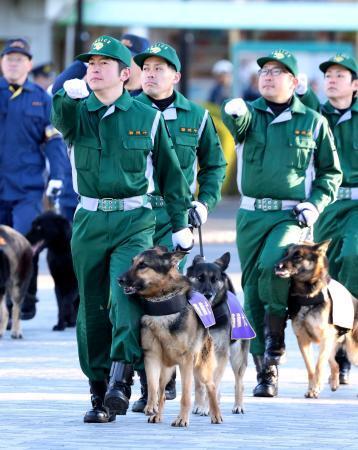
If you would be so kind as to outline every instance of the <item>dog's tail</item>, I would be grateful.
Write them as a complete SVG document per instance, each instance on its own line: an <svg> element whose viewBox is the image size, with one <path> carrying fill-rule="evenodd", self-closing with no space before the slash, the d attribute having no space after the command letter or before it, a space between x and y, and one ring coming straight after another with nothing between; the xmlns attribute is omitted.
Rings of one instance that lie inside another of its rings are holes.
<svg viewBox="0 0 358 450"><path fill-rule="evenodd" d="M6 289L7 283L10 277L10 265L8 257L3 250L3 249L0 248L0 297L4 295Z"/></svg>
<svg viewBox="0 0 358 450"><path fill-rule="evenodd" d="M354 320L353 329L346 335L345 344L346 349L348 357L352 364L358 365L358 300L354 298Z"/></svg>

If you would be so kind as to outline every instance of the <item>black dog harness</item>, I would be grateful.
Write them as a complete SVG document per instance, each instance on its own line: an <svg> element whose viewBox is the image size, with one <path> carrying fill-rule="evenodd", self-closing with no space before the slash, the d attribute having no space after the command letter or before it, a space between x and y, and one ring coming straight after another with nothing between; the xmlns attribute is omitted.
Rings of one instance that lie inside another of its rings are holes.
<svg viewBox="0 0 358 450"><path fill-rule="evenodd" d="M143 307L145 315L156 316L162 316L167 315L174 314L179 312L187 306L188 306L188 302L187 295L178 292L174 292L174 293L161 297L148 298L142 302Z"/></svg>
<svg viewBox="0 0 358 450"><path fill-rule="evenodd" d="M315 296L311 297L307 295L291 295L289 299L288 307L289 317L291 318L295 317L298 313L301 307L307 306L314 307L323 304L328 299L331 301L329 317L329 323L333 325L332 308L332 300L328 291L329 290L325 289ZM334 324L339 336L346 334L350 330Z"/></svg>
<svg viewBox="0 0 358 450"><path fill-rule="evenodd" d="M313 307L324 303L326 298L322 291L315 296L301 295L291 295L288 304L288 308L289 316L292 317L296 316L302 306L309 306Z"/></svg>

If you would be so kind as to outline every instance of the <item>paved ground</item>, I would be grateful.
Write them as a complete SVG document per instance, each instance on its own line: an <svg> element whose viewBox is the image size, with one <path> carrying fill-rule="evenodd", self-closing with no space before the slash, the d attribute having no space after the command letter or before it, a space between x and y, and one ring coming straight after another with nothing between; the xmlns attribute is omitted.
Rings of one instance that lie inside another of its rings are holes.
<svg viewBox="0 0 358 450"><path fill-rule="evenodd" d="M65 450L163 449L290 449L321 450L358 449L358 370L354 368L351 375L351 384L331 393L327 384L319 399L309 400L303 397L306 386L305 369L289 323L287 335L288 361L280 370L280 382L279 397L274 399L252 398L252 390L255 385L255 373L251 359L245 377L245 415L231 415L233 400L233 377L228 366L223 380L221 402L224 419L223 425L210 425L209 418L192 416L189 429L176 429L169 426L179 408L178 399L166 403L164 422L157 425L147 424L144 415L130 412L125 416L120 416L115 423L98 425L83 424L82 415L90 405L87 383L78 365L74 329L68 329L63 332L50 331L56 320L56 307L51 281L42 256L39 283L39 296L38 313L34 319L23 323L24 339L17 341L10 339L9 332L0 342L0 449L13 450ZM238 262L231 237L223 244L221 239L208 239L209 232L221 237L233 227L236 201L225 200L203 232L206 240L212 242L205 245L205 254L210 261L228 249L232 251L233 259L230 272L238 289L240 276ZM139 388L137 380L133 392L132 400L139 397Z"/></svg>

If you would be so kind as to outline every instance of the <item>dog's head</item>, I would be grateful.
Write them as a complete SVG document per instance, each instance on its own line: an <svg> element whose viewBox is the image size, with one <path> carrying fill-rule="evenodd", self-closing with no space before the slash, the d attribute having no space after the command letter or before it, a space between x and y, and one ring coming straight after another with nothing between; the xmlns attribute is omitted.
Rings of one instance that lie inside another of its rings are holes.
<svg viewBox="0 0 358 450"><path fill-rule="evenodd" d="M187 276L192 284L193 289L203 294L213 306L218 303L224 298L224 293L228 290L234 292L234 289L230 280L225 272L230 262L230 253L226 252L222 256L211 263L205 262L204 258L200 256L196 256L193 261L191 266L187 270Z"/></svg>
<svg viewBox="0 0 358 450"><path fill-rule="evenodd" d="M47 211L36 218L32 223L31 230L27 233L26 237L33 247L38 251L50 245L54 242L62 242L71 238L71 226L68 220L64 217L52 211Z"/></svg>
<svg viewBox="0 0 358 450"><path fill-rule="evenodd" d="M288 248L286 256L279 261L275 266L275 274L281 278L292 278L295 282L306 283L306 282L313 283L322 277L327 273L328 263L326 253L331 240L327 240L320 243L304 242L301 244L293 245Z"/></svg>
<svg viewBox="0 0 358 450"><path fill-rule="evenodd" d="M178 290L187 291L190 289L190 285L186 278L180 274L177 265L187 253L182 251L168 252L167 248L158 246L141 253L134 258L131 266L128 271L122 274L118 279L119 284L123 287L125 293L129 295L136 294L145 298L150 298L161 297L174 291Z"/></svg>

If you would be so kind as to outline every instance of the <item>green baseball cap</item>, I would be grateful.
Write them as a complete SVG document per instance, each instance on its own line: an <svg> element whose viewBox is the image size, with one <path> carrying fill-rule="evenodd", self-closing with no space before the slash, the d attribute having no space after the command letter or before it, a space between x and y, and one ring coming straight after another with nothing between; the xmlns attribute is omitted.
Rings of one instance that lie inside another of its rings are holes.
<svg viewBox="0 0 358 450"><path fill-rule="evenodd" d="M88 62L92 55L93 56L100 55L119 60L125 64L128 68L131 64L131 54L127 47L118 40L112 37L108 36L100 36L93 42L90 49L88 53L78 55L75 59L85 62Z"/></svg>
<svg viewBox="0 0 358 450"><path fill-rule="evenodd" d="M152 45L143 52L138 54L134 58L135 63L141 68L142 68L145 60L150 57L156 56L162 58L171 64L175 67L177 72L180 72L181 66L178 56L174 48L167 44L161 42L157 42Z"/></svg>
<svg viewBox="0 0 358 450"><path fill-rule="evenodd" d="M332 57L327 61L324 62L319 65L320 70L324 73L325 73L328 68L333 65L338 65L342 66L357 75L358 69L356 60L352 57L348 55L344 54L336 54L336 55Z"/></svg>
<svg viewBox="0 0 358 450"><path fill-rule="evenodd" d="M296 77L298 73L298 69L297 62L296 58L288 51L281 49L277 49L279 50L275 50L267 56L258 58L257 63L261 68L268 62L272 61L276 61L282 64Z"/></svg>

